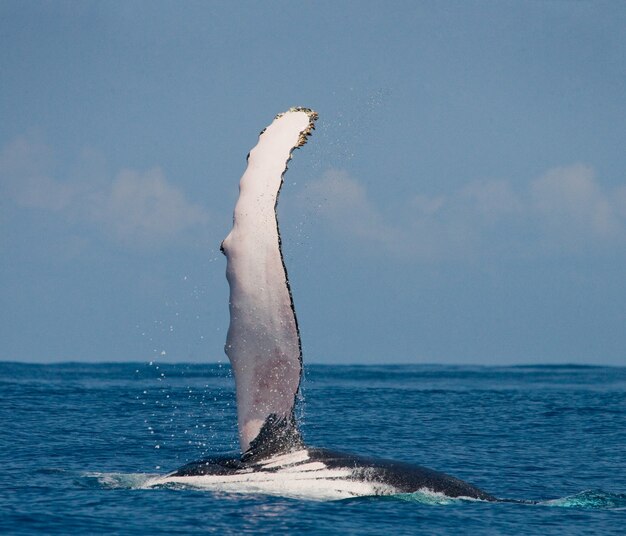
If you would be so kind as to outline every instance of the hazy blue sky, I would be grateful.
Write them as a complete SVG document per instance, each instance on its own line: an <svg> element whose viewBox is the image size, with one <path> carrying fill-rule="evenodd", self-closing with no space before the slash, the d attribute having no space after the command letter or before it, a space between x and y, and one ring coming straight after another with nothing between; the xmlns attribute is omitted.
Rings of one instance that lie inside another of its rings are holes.
<svg viewBox="0 0 626 536"><path fill-rule="evenodd" d="M626 364L626 4L620 1L276 2L2 1L0 10L0 360L222 360L228 316L225 262L217 247L229 228L246 154L275 114L297 105L315 108L321 116L310 144L294 155L281 197L280 210L284 248L300 322L306 361L313 362L549 363L560 362Z"/></svg>

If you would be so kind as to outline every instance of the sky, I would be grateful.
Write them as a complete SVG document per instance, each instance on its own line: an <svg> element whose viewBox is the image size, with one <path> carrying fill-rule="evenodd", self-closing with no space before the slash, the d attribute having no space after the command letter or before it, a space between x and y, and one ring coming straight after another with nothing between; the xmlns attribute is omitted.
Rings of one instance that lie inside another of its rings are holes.
<svg viewBox="0 0 626 536"><path fill-rule="evenodd" d="M305 363L626 364L626 3L618 1L515 1L301 2L47 1L1 0L0 13L0 360L35 362L78 361L225 361L223 346L228 325L228 288L219 243L229 230L246 155L275 115L293 106L311 107L321 115L315 133L291 161L278 207L283 247L301 330Z"/></svg>

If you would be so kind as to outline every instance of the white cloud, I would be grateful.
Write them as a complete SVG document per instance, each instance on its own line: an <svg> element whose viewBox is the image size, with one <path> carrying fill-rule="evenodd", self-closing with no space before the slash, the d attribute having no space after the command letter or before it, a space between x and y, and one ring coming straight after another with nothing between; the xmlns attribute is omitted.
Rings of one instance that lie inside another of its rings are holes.
<svg viewBox="0 0 626 536"><path fill-rule="evenodd" d="M144 173L131 170L124 170L120 172L107 190L92 194L93 212L87 216L100 223L117 238L125 242L144 242L158 240L171 239L189 227L207 224L208 216L204 209L188 202L180 191L168 183L160 169L156 168Z"/></svg>
<svg viewBox="0 0 626 536"><path fill-rule="evenodd" d="M387 214L372 202L364 186L344 171L331 170L307 186L306 204L318 206L317 212L337 234L355 241L383 248L388 252L427 261L488 255L534 255L547 252L577 251L622 243L626 237L626 186L611 192L605 191L596 179L591 168L581 165L553 169L516 190L507 180L475 181L450 193L431 196L416 194L404 202L404 206L394 215Z"/></svg>
<svg viewBox="0 0 626 536"><path fill-rule="evenodd" d="M47 209L54 211L60 211L70 206L74 200L77 192L76 186L71 184L57 181L45 175L39 176L29 176L24 178L16 189L14 197L16 202L22 207Z"/></svg>
<svg viewBox="0 0 626 536"><path fill-rule="evenodd" d="M392 248L397 247L400 239L399 230L393 226L385 223L383 216L368 198L365 188L343 171L329 170L317 181L311 182L308 186L309 200L317 204L319 210L329 223L342 234L368 240L383 246Z"/></svg>
<svg viewBox="0 0 626 536"><path fill-rule="evenodd" d="M471 183L454 196L461 205L470 209L471 211L484 217L486 221L492 223L497 221L504 217L521 213L524 209L524 203L520 198L513 190L509 182L502 180L490 180L488 181L479 181Z"/></svg>
<svg viewBox="0 0 626 536"><path fill-rule="evenodd" d="M441 196L430 197L425 195L415 195L410 201L411 206L416 209L418 213L427 216L434 216L444 205L445 201L445 197Z"/></svg>
<svg viewBox="0 0 626 536"><path fill-rule="evenodd" d="M70 203L73 196L73 188L69 184L56 181L48 175L53 166L52 152L46 145L37 140L32 140L25 137L20 137L4 147L0 155L0 184L3 195L14 200L19 206L31 208L43 208L56 211L64 208Z"/></svg>
<svg viewBox="0 0 626 536"><path fill-rule="evenodd" d="M307 210L313 208L332 230L334 234L338 235L345 240L360 242L375 247L371 251L380 251L402 257L417 257L430 259L449 255L439 246L444 243L450 245L451 240L457 240L462 249L467 237L461 237L462 233L454 232L441 218L446 209L446 199L441 197L416 196L408 201L406 209L394 219L388 216L371 201L364 186L345 172L340 170L329 170L318 180L309 183L300 201Z"/></svg>
<svg viewBox="0 0 626 536"><path fill-rule="evenodd" d="M52 176L51 150L44 144L24 138L19 138L4 148L0 154L0 190L19 207L43 210L58 213L70 222L93 225L114 240L130 245L154 246L171 240L186 230L207 224L209 218L205 209L188 201L181 191L168 182L162 171L158 168L143 172L127 169L120 171L113 180L101 179L99 170L94 170L93 179L83 165L82 177L69 180L58 180Z"/></svg>
<svg viewBox="0 0 626 536"><path fill-rule="evenodd" d="M0 176L4 187L24 177L40 175L52 166L52 154L50 148L40 141L33 137L20 136L5 146L0 153L0 169L2 173Z"/></svg>
<svg viewBox="0 0 626 536"><path fill-rule="evenodd" d="M371 201L364 186L342 170L329 170L319 179L308 184L301 202L309 206L313 206L334 232L348 239L359 241L400 257L416 258L429 261L470 256L474 255L484 235L483 229L495 225L500 219L523 212L523 203L506 181L492 181L474 182L451 194L432 196L417 194L405 200L404 207L391 217Z"/></svg>
<svg viewBox="0 0 626 536"><path fill-rule="evenodd" d="M557 234L562 240L581 242L589 238L604 239L616 238L624 232L623 222L620 216L621 209L618 197L614 197L604 191L596 180L594 171L588 166L578 164L573 166L556 168L548 172L531 183L532 208L542 217L549 231Z"/></svg>

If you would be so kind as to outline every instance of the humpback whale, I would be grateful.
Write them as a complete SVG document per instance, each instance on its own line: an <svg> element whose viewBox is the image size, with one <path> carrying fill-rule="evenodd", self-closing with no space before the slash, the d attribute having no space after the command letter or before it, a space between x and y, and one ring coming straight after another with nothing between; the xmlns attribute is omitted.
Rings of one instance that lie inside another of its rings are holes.
<svg viewBox="0 0 626 536"><path fill-rule="evenodd" d="M468 483L440 472L407 463L372 458L305 446L297 425L294 409L302 375L302 345L289 280L282 253L276 209L283 178L294 150L303 146L314 128L318 113L306 108L293 108L276 117L260 135L258 142L248 155L247 166L240 182L232 229L220 246L227 259L226 275L230 288L230 322L225 348L235 379L238 426L241 455L219 455L189 463L167 475L155 478L150 484L182 484L236 492L249 491L301 497L335 499L359 496L423 492L437 493L450 497L496 500L493 496Z"/></svg>

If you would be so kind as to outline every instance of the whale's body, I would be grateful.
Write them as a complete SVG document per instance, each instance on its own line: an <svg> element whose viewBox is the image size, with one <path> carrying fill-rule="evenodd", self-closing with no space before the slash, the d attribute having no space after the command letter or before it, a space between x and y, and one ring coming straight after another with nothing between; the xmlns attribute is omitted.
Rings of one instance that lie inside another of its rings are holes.
<svg viewBox="0 0 626 536"><path fill-rule="evenodd" d="M494 497L459 479L415 465L335 452L324 449L305 447L297 426L294 409L302 372L302 357L300 335L286 269L283 261L276 206L285 171L293 150L303 145L314 126L318 114L308 109L296 108L278 116L260 135L258 144L249 154L247 168L240 182L240 194L234 211L233 228L220 247L227 258L227 277L230 288L230 324L225 348L235 376L239 434L242 455L217 456L190 463L167 475L153 479L151 485L180 484L234 492L259 492L311 498L339 498L373 495L386 495L424 491L455 497L490 500Z"/></svg>
<svg viewBox="0 0 626 536"><path fill-rule="evenodd" d="M459 479L424 467L407 463L342 453L326 449L306 447L254 461L247 461L237 456L215 456L187 464L171 474L152 480L151 485L179 485L237 493L261 493L300 498L329 500L378 495L393 495L418 492L453 498L474 499L492 501L497 499L478 488Z"/></svg>

